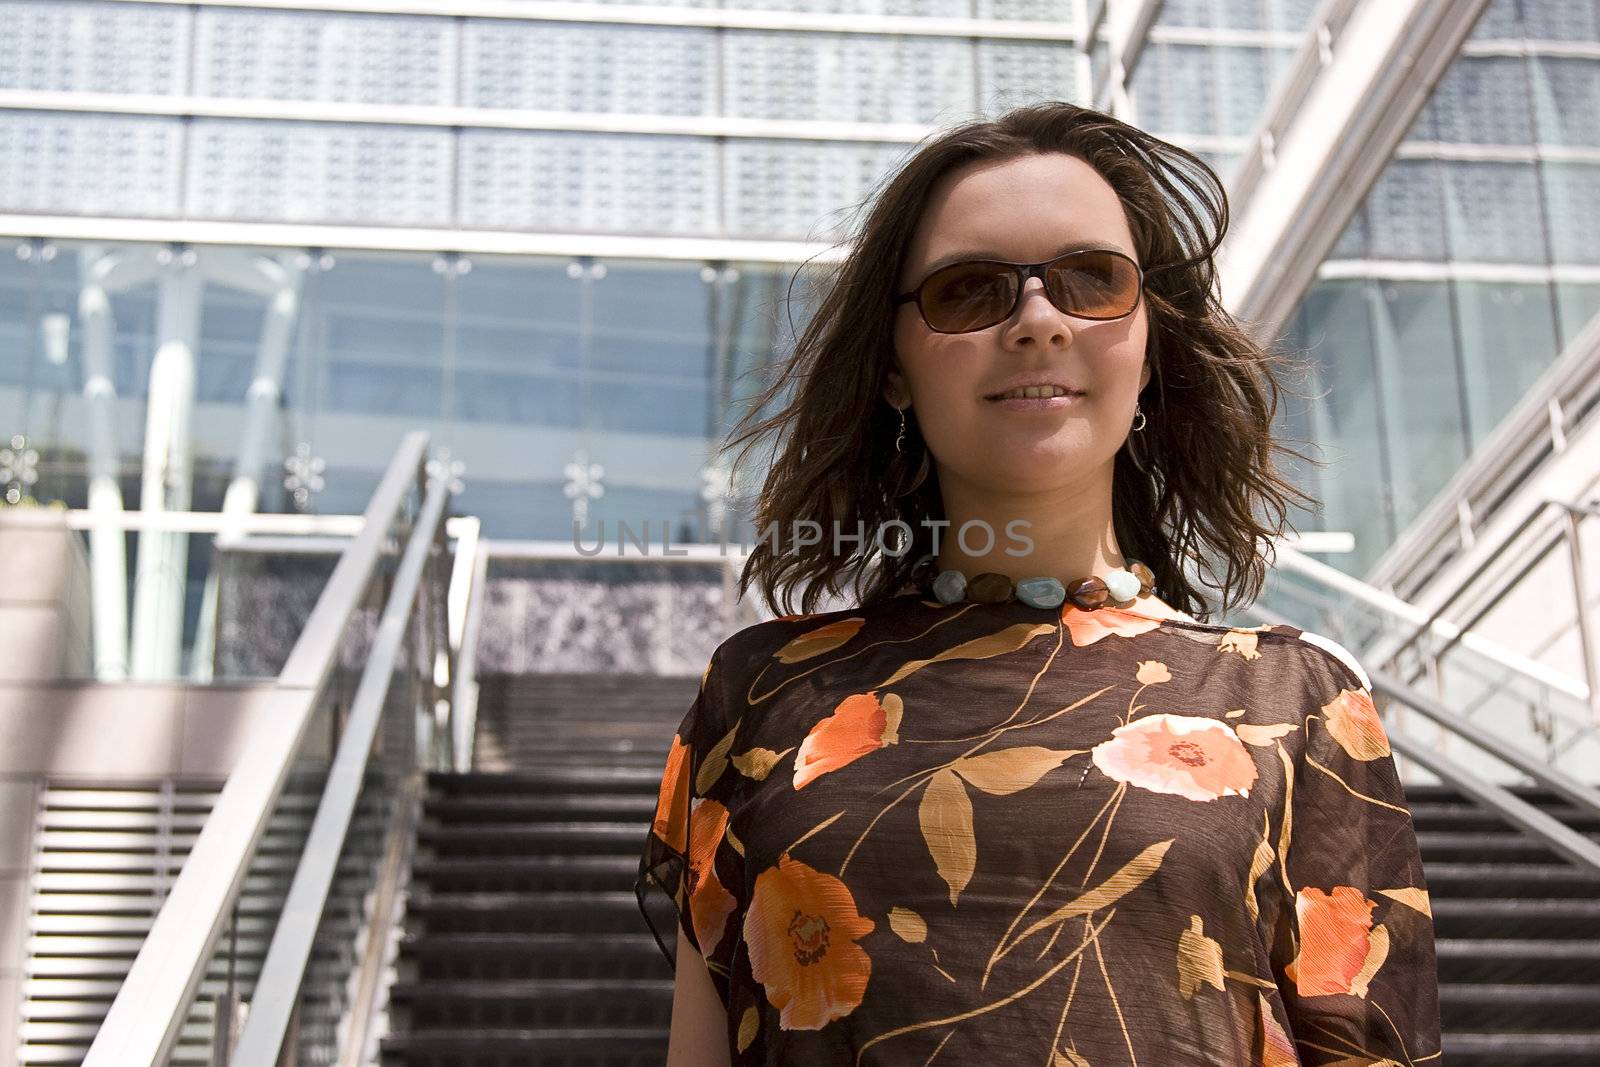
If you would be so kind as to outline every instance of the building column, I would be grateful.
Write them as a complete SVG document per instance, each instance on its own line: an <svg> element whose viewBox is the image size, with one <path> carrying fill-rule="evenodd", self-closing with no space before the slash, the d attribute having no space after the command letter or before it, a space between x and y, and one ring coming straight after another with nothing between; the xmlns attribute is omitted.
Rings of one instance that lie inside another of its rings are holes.
<svg viewBox="0 0 1600 1067"><path fill-rule="evenodd" d="M158 348L151 366L142 471L141 512L152 515L190 510L192 490L192 425L202 283L196 253L188 250L176 255L166 250L159 285L157 327ZM139 533L134 599L131 663L133 678L174 678L180 669L188 538L183 532L146 529Z"/></svg>

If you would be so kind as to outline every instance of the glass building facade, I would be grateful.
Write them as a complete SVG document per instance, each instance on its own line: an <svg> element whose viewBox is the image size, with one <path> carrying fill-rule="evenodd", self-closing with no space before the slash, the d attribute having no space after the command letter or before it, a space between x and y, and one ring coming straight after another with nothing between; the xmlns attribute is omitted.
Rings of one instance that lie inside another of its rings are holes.
<svg viewBox="0 0 1600 1067"><path fill-rule="evenodd" d="M357 511L405 429L426 426L461 465L461 510L480 515L491 538L568 538L574 516L700 522L725 491L711 456L770 361L784 352L806 316L806 263L824 264L859 206L915 142L940 126L1046 97L1090 103L1108 76L1104 30L1083 0L772 0L768 3L592 4L581 18L533 2L459 16L451 3L408 3L406 14L348 13L310 0L273 9L111 0L0 0L0 436L20 435L37 454L28 491L82 506L89 441L86 294L103 274L133 279L107 289L117 460L126 507L138 507L151 361L174 317L161 309L187 272L198 276L192 508L215 511L238 459L241 410L263 375L263 339L276 322L288 331L269 466L262 473L262 510ZM1495 1L1300 305L1286 340L1312 357L1318 401L1287 405L1285 431L1317 443L1333 466L1300 475L1327 510L1296 525L1355 532L1358 574L1380 555L1600 305L1600 33L1592 0ZM1125 87L1131 120L1231 171L1314 14L1314 0L1165 0ZM298 455L322 464L315 478L283 468Z"/></svg>
<svg viewBox="0 0 1600 1067"><path fill-rule="evenodd" d="M1351 573L1364 574L1404 532L1600 308L1600 6L1593 0L1492 0L1326 262L1286 329L1285 347L1308 358L1313 376L1301 385L1320 400L1287 404L1284 425L1293 436L1314 442L1327 467L1295 468L1298 481L1326 505L1323 515L1296 525L1353 532L1356 552L1333 561ZM1208 157L1225 175L1249 143L1249 121L1238 105L1280 70L1314 4L1167 0L1133 80L1137 122L1164 138L1213 153Z"/></svg>

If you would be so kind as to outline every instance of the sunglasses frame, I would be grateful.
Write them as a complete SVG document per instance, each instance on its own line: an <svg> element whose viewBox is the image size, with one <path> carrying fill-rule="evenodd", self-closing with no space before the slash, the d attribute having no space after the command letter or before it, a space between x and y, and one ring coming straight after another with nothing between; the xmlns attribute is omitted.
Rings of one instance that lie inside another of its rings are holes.
<svg viewBox="0 0 1600 1067"><path fill-rule="evenodd" d="M1062 313L1093 321L1113 321L1133 314L1138 308L1143 296L1146 271L1131 257L1115 249L1089 248L1076 250L1050 260L1027 264L985 259L965 260L943 265L922 279L914 289L896 296L893 302L895 307L913 300L925 325L933 332L945 334L970 333L989 328L1012 317L1020 303L1029 278L1040 277L1047 299ZM1008 267L1017 275L1019 282L1012 305L999 317L992 322L965 330L950 331L938 329L930 324L922 303L922 292L933 278L944 271L957 266L969 266L974 264L982 264ZM1133 267L1138 282L1134 304L1125 312L1110 316L1088 316L1059 306L1051 293L1045 275L1047 269L1068 260L1091 254L1115 256L1127 262Z"/></svg>

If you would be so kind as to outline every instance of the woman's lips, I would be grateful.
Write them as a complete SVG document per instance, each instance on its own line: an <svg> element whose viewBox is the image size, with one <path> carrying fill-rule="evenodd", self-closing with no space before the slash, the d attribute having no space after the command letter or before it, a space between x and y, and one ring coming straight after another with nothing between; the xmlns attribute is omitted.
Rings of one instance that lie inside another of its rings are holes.
<svg viewBox="0 0 1600 1067"><path fill-rule="evenodd" d="M998 399L988 399L988 403L1009 411L1047 411L1068 408L1084 399L1084 393L1070 393L1062 396L1042 397L1025 397Z"/></svg>

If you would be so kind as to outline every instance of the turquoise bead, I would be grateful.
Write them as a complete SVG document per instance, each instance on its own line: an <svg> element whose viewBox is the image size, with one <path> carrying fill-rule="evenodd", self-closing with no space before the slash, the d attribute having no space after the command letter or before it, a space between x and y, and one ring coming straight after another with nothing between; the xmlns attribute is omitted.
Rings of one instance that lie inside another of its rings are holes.
<svg viewBox="0 0 1600 1067"><path fill-rule="evenodd" d="M1128 570L1119 569L1102 576L1109 592L1109 600L1114 603L1119 603L1133 599L1138 596L1141 586L1139 578Z"/></svg>
<svg viewBox="0 0 1600 1067"><path fill-rule="evenodd" d="M1020 580L1016 585L1015 594L1018 600L1034 607L1048 609L1059 607L1065 601L1065 586L1054 577L1037 577Z"/></svg>
<svg viewBox="0 0 1600 1067"><path fill-rule="evenodd" d="M940 603L948 605L962 601L966 594L967 580L964 574L958 570L950 569L941 572L933 582L932 589L934 596Z"/></svg>

